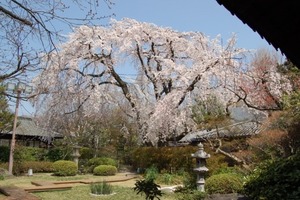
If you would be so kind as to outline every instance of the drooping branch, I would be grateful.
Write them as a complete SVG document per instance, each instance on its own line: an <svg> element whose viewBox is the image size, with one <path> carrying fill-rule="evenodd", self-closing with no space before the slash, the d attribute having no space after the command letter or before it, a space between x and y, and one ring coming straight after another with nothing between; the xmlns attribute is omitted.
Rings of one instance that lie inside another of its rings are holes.
<svg viewBox="0 0 300 200"><path fill-rule="evenodd" d="M247 107L255 109L261 111L275 111L282 110L282 107L281 106L277 107L273 108L275 107L269 108L271 107L261 106L256 106L247 101L248 96L246 91L241 87L238 88L243 92L244 95L242 97L240 94L233 90L229 88L226 88L230 91L236 96L238 97L238 98L237 102L242 101Z"/></svg>
<svg viewBox="0 0 300 200"><path fill-rule="evenodd" d="M178 107L182 104L188 92L190 92L194 90L196 84L201 80L203 73L207 71L219 63L219 60L217 60L210 65L208 65L202 74L198 74L191 83L184 91L183 94L178 103L177 106Z"/></svg>
<svg viewBox="0 0 300 200"><path fill-rule="evenodd" d="M236 156L221 149L222 144L222 140L220 139L215 139L216 143L217 141L218 143L217 145L213 145L213 143L209 140L207 140L209 143L212 149L214 149L216 153L220 153L225 156L233 160L239 164L241 164L245 169L249 169L249 167L247 163L246 164L245 160L241 159Z"/></svg>
<svg viewBox="0 0 300 200"><path fill-rule="evenodd" d="M0 75L0 81L6 80L7 78L11 78L16 76L21 73L23 73L26 68L30 65L30 63L28 60L24 65L23 61L24 55L23 53L19 56L17 66L14 70L9 73L2 75Z"/></svg>

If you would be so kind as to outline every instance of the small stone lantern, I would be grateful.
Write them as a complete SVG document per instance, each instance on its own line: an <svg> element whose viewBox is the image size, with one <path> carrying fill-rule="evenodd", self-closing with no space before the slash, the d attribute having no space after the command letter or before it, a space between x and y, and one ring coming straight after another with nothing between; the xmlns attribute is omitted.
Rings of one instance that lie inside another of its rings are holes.
<svg viewBox="0 0 300 200"><path fill-rule="evenodd" d="M198 148L199 146L199 150L195 153L190 155L194 158L196 158L196 168L194 168L194 170L197 174L197 189L202 192L206 191L204 189L205 181L204 176L208 169L206 166L206 159L210 157L210 154L208 154L204 151L203 144L201 143L199 143Z"/></svg>
<svg viewBox="0 0 300 200"><path fill-rule="evenodd" d="M79 149L82 147L78 146L74 146L73 148L73 152L72 157L73 155L73 160L77 165L78 167L79 158L80 156Z"/></svg>

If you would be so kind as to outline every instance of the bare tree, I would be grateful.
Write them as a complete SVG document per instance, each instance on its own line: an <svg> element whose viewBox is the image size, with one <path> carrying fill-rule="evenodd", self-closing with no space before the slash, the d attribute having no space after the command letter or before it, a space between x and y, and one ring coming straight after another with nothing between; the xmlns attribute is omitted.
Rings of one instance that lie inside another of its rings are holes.
<svg viewBox="0 0 300 200"><path fill-rule="evenodd" d="M83 24L99 24L101 19L105 19L105 12L110 15L107 11L113 4L112 0L92 1L93 0L85 1L78 0L66 1L30 0L4 0L0 2L0 83L9 79L12 80L18 79L20 81L29 82L35 71L39 70L40 54L46 54L52 51L56 50L56 45L60 42L64 41L63 30L71 30L72 27Z"/></svg>

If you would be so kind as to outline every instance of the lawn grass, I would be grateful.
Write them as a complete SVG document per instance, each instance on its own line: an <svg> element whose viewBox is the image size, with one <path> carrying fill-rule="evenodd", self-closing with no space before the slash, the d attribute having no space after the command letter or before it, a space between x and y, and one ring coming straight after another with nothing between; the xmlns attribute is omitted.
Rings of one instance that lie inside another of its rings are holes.
<svg viewBox="0 0 300 200"><path fill-rule="evenodd" d="M145 196L139 195L141 194L138 195L134 192L132 188L127 187L113 186L113 190L116 194L112 195L102 196L92 196L90 193L90 186L88 185L79 185L81 186L76 186L71 189L72 190L58 191L46 192L32 193L43 200L50 200L54 199L65 200L93 200L97 199L114 200L145 200ZM175 200L175 194L167 193L169 194L165 194L159 199L164 200Z"/></svg>
<svg viewBox="0 0 300 200"><path fill-rule="evenodd" d="M116 194L109 196L91 196L90 184L72 184L72 189L59 191L39 192L31 193L43 200L51 200L55 199L64 200L95 200L99 199L112 200L144 200L146 196L138 195L132 190L135 180L130 180L132 181L128 181L117 183L113 183L113 190ZM101 181L108 177L93 176L92 174L71 176L67 177L63 177L51 176L51 174L43 173L37 173L32 176L7 177L6 176L5 180L0 181L0 186L15 185L15 186L23 188L32 186L31 181L57 181L80 180L87 180L85 179ZM175 200L176 194L172 193L166 193L159 199L164 200ZM0 194L0 200L5 199ZM118 178L118 173L117 175L112 178Z"/></svg>

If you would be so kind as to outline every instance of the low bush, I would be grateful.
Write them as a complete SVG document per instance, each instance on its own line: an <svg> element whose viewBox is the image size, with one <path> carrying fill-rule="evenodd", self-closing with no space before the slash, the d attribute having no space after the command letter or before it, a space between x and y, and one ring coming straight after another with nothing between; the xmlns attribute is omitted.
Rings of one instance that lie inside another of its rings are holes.
<svg viewBox="0 0 300 200"><path fill-rule="evenodd" d="M152 147L143 147L137 148L131 152L131 159L132 164L135 169L145 169L149 168L153 165L155 165L159 171L164 170L170 173L173 173L181 171L187 171L195 166L195 161L191 158L191 153L195 153L199 148L192 146L187 146L185 147L158 147L160 148Z"/></svg>
<svg viewBox="0 0 300 200"><path fill-rule="evenodd" d="M93 158L88 161L87 166L87 172L93 173L94 168L100 165L109 165L117 167L117 161L111 158L103 157L95 157L97 158Z"/></svg>
<svg viewBox="0 0 300 200"><path fill-rule="evenodd" d="M282 159L272 162L266 163L259 167L254 172L250 177L248 182L244 185L244 191L247 196L254 200L263 199L299 199L300 195L300 191L299 187L300 183L300 172L299 168L300 164L300 153L299 153L288 158Z"/></svg>
<svg viewBox="0 0 300 200"><path fill-rule="evenodd" d="M43 173L50 172L54 172L53 163L48 161L27 161L22 163L22 172L25 173L29 170L27 169L32 169L34 173L35 172L39 172Z"/></svg>
<svg viewBox="0 0 300 200"><path fill-rule="evenodd" d="M117 168L115 166L109 165L100 165L96 167L95 167L93 171L94 176L95 175L104 176L115 175L117 172Z"/></svg>
<svg viewBox="0 0 300 200"><path fill-rule="evenodd" d="M150 166L152 167L147 168L145 174L145 179L148 180L153 179L154 181L157 177L159 173L157 168L154 166Z"/></svg>
<svg viewBox="0 0 300 200"><path fill-rule="evenodd" d="M69 160L73 157L71 156L73 149L71 147L65 146L67 147L56 147L49 149L45 156L47 160L54 162L60 160Z"/></svg>
<svg viewBox="0 0 300 200"><path fill-rule="evenodd" d="M53 163L48 161L23 161L25 162L15 163L14 162L13 169L13 174L16 175L20 175L28 172L29 169L32 169L34 173L35 172L54 172L53 165ZM0 166L0 168L7 169L8 169L8 163L1 163Z"/></svg>
<svg viewBox="0 0 300 200"><path fill-rule="evenodd" d="M91 187L91 193L94 194L99 195L103 195L112 194L113 190L112 191L112 186L109 184L105 182L100 182L102 183L97 183L91 184L90 189Z"/></svg>
<svg viewBox="0 0 300 200"><path fill-rule="evenodd" d="M8 162L9 160L9 154L10 150L9 146L0 146L0 162Z"/></svg>
<svg viewBox="0 0 300 200"><path fill-rule="evenodd" d="M17 145L14 152L14 161L21 161L19 162L28 161L40 161L45 160L46 150L46 149L36 147L32 147L22 146Z"/></svg>
<svg viewBox="0 0 300 200"><path fill-rule="evenodd" d="M116 160L112 159L113 158L101 157L95 157L97 158L93 158L88 161L88 166L91 166L95 165L93 166L106 165L111 165L117 167L117 163Z"/></svg>
<svg viewBox="0 0 300 200"><path fill-rule="evenodd" d="M75 176L77 174L78 168L76 163L72 161L62 160L60 160L53 163L54 175L59 176Z"/></svg>
<svg viewBox="0 0 300 200"><path fill-rule="evenodd" d="M210 176L206 181L205 185L205 189L207 193L212 194L217 193L222 194L233 193L237 193L243 190L243 181L241 177L239 175L231 173L226 173L224 174L218 174Z"/></svg>

